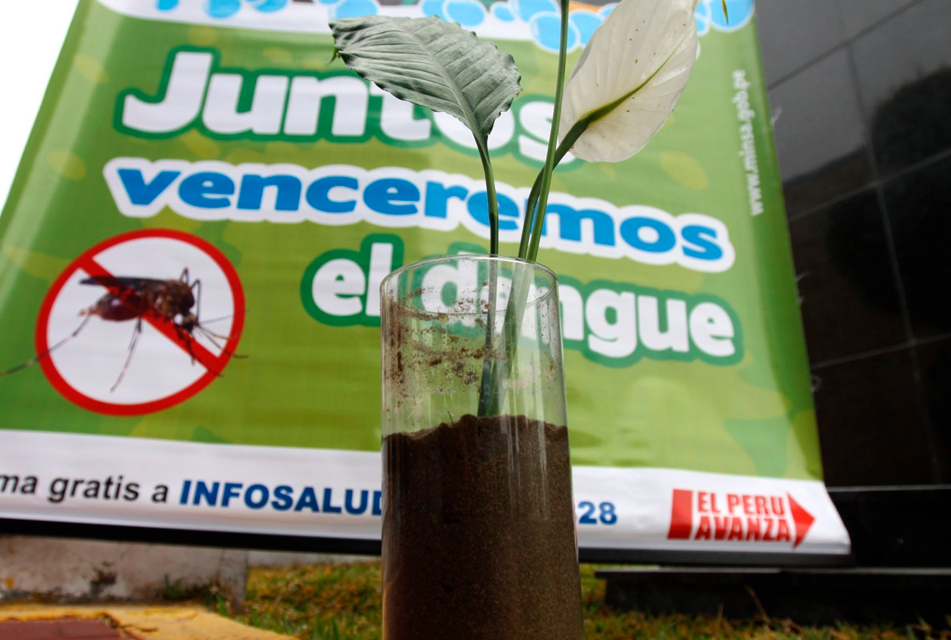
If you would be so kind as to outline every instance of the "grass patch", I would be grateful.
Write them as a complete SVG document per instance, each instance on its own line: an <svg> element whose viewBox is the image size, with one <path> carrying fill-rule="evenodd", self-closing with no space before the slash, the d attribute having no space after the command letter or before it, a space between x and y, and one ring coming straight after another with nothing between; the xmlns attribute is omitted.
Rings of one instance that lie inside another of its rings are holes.
<svg viewBox="0 0 951 640"><path fill-rule="evenodd" d="M344 565L319 565L276 570L270 569L252 569L249 575L247 602L239 611L229 612L236 620L255 627L267 629L305 640L379 640L381 630L380 568L377 563ZM734 621L708 616L650 616L636 612L617 612L603 605L604 583L594 577L594 568L586 565L582 570L582 579L586 640L699 640L703 639L770 640L909 640L923 638L951 640L951 633L935 631L925 625L901 627L862 627L847 625L831 627L801 627L788 620L752 620Z"/></svg>

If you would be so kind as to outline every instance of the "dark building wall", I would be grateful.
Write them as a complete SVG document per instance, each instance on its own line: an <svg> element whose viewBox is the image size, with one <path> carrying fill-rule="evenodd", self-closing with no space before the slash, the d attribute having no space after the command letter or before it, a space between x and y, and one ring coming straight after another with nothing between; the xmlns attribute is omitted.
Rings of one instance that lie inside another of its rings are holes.
<svg viewBox="0 0 951 640"><path fill-rule="evenodd" d="M758 0L759 27L813 379L826 481L831 486L906 485L951 483L951 0Z"/></svg>

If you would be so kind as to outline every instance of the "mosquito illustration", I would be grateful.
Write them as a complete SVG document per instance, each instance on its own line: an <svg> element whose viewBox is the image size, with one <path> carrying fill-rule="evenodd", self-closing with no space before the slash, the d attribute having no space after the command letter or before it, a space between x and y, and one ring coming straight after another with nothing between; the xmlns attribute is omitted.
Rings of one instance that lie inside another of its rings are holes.
<svg viewBox="0 0 951 640"><path fill-rule="evenodd" d="M79 313L84 319L73 332L42 353L19 365L0 373L1 377L17 372L36 364L78 336L94 316L108 322L123 322L135 320L135 326L125 362L110 392L114 392L121 383L132 360L142 329L143 318L150 317L170 323L181 341L186 347L194 365L195 357L192 348L196 332L207 339L222 352L236 358L247 357L229 352L219 341L225 343L231 338L213 332L200 322L201 296L201 279L190 281L189 272L187 266L179 278L164 280L136 277L94 276L81 280L80 284L106 287L109 291L93 304ZM205 324L227 319L230 315L210 321Z"/></svg>

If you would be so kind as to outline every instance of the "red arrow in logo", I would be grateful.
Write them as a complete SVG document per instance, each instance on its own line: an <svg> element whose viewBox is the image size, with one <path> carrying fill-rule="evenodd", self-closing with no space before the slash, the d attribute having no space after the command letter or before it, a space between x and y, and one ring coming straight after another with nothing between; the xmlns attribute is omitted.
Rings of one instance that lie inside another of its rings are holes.
<svg viewBox="0 0 951 640"><path fill-rule="evenodd" d="M791 495L787 493L790 506L790 511L795 524L795 539L793 547L794 549L799 546L806 536L815 520L815 517L807 511L799 504L795 501Z"/></svg>

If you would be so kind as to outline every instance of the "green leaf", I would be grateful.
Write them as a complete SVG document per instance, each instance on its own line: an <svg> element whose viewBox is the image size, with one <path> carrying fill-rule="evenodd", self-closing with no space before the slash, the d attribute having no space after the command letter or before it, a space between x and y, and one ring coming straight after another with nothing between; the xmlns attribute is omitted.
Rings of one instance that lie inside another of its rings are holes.
<svg viewBox="0 0 951 640"><path fill-rule="evenodd" d="M521 89L519 72L511 55L499 51L494 44L479 41L475 34L438 18L398 18L382 16L368 16L332 21L331 26L339 54L349 68L400 99L457 117L472 131L480 145L484 146L497 118L509 108Z"/></svg>
<svg viewBox="0 0 951 640"><path fill-rule="evenodd" d="M330 23L339 55L348 67L398 98L414 104L453 115L465 124L473 134L483 163L488 200L490 228L490 254L497 255L499 244L499 216L494 177L488 147L488 137L499 115L509 109L514 99L521 91L519 74L512 56L499 50L493 44L479 41L475 34L438 18L398 18L383 16L367 16L334 21Z"/></svg>

